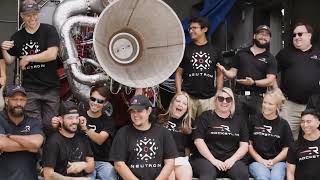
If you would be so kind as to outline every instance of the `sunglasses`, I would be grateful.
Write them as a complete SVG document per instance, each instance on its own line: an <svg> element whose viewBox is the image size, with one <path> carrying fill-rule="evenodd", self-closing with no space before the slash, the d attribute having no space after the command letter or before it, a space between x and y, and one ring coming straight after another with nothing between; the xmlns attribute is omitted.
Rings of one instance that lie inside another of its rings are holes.
<svg viewBox="0 0 320 180"><path fill-rule="evenodd" d="M227 103L231 103L233 99L232 97L229 97L217 96L217 100L220 102L222 102L226 101Z"/></svg>
<svg viewBox="0 0 320 180"><path fill-rule="evenodd" d="M101 104L105 103L105 100L98 99L94 97L90 97L90 100L99 104Z"/></svg>
<svg viewBox="0 0 320 180"><path fill-rule="evenodd" d="M300 32L298 33L293 33L292 37L294 37L292 38L296 37L297 34L299 38L300 37L305 33L309 33L307 32Z"/></svg>

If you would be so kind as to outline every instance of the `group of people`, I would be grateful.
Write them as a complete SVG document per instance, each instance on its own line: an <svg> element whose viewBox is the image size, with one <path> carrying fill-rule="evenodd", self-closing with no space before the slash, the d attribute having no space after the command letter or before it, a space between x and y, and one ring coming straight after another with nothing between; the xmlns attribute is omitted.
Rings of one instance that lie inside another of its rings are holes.
<svg viewBox="0 0 320 180"><path fill-rule="evenodd" d="M317 168L320 163L319 149L320 145L320 82L320 50L312 44L312 27L305 23L298 23L293 27L292 47L281 50L275 57L268 50L272 32L267 25L258 26L254 33L252 46L239 50L232 61L230 68L225 67L221 54L207 39L208 23L203 17L190 19L189 32L192 42L186 46L184 57L175 74L176 84L176 91L166 112L157 116L152 115L152 105L145 95L136 95L131 99L128 107L131 123L119 129L114 125L116 120L110 117L102 110L112 96L103 84L92 87L88 101L88 109L81 111L73 101L59 102L59 79L56 73L59 42L59 35L53 26L39 22L39 8L35 0L23 0L20 11L25 27L14 34L9 41L2 41L1 46L3 59L0 63L0 85L5 86L5 63L12 63L15 58L19 58L19 65L22 70L22 85L7 85L4 101L5 107L0 114L0 179L17 180L38 180L38 174L42 174L45 180L94 179L142 179L146 180L175 179L189 180L196 176L201 180L229 177L236 180L247 180L251 176L256 179L298 179L313 180L320 176ZM235 79L236 83L234 90L224 86L224 79ZM41 173L36 171L42 166Z"/></svg>

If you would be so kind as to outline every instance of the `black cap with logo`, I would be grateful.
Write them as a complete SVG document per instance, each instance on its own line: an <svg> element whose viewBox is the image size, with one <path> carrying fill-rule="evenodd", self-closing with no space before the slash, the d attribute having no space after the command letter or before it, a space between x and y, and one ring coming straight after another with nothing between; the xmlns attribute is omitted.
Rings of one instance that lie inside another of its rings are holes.
<svg viewBox="0 0 320 180"><path fill-rule="evenodd" d="M149 100L146 96L141 95L137 95L133 97L130 101L129 111L130 110L142 110L152 106Z"/></svg>

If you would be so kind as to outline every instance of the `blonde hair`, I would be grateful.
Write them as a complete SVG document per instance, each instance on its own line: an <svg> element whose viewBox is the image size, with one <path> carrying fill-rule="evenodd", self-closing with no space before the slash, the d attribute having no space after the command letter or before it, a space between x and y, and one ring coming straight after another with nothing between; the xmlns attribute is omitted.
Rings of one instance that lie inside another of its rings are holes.
<svg viewBox="0 0 320 180"><path fill-rule="evenodd" d="M285 103L286 99L282 92L279 88L275 88L277 89L274 89L265 93L264 96L264 97L266 96L270 96L277 106L277 110L279 114L281 108L284 103Z"/></svg>
<svg viewBox="0 0 320 180"><path fill-rule="evenodd" d="M159 115L159 122L162 124L166 124L172 116L172 111L173 103L179 95L182 95L186 97L187 99L187 110L183 117L182 122L180 129L183 134L190 134L192 130L192 125L191 127L192 122L191 109L191 103L189 95L185 92L183 92L175 94L173 98L171 99L169 107L166 113L162 114Z"/></svg>
<svg viewBox="0 0 320 180"><path fill-rule="evenodd" d="M231 111L230 109L231 116L234 115L235 109L235 100L233 91L229 88L227 87L223 87L222 89L217 91L215 96L214 97L214 104L215 104L217 100L217 96L223 93L225 93L229 95L231 98L232 96L232 100ZM213 109L214 111L215 107L215 105Z"/></svg>

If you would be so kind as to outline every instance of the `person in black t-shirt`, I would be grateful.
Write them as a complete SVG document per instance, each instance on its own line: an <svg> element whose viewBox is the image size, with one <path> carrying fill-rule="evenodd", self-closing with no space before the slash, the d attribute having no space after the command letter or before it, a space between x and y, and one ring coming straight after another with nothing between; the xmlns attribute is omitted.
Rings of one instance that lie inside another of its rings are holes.
<svg viewBox="0 0 320 180"><path fill-rule="evenodd" d="M5 102L6 106L4 111L0 112L0 180L38 180L36 166L38 158L38 154L44 139L41 124L40 122L33 118L26 116L24 110L27 100L26 93L23 87L20 86L8 85L6 93Z"/></svg>
<svg viewBox="0 0 320 180"><path fill-rule="evenodd" d="M172 136L168 130L158 124L155 124L150 121L149 117L152 111L151 104L149 100L144 95L136 95L131 99L129 108L131 119L133 124L122 127L117 133L115 137L111 148L109 157L111 161L114 161L115 168L122 178L126 180L128 179L137 180L137 179L144 180L154 180L167 179L170 175L174 167L174 160L177 156L177 152L174 140Z"/></svg>
<svg viewBox="0 0 320 180"><path fill-rule="evenodd" d="M51 118L58 114L58 109L60 100L59 95L59 78L56 71L57 69L57 60L58 48L60 44L59 36L56 30L52 25L39 23L39 14L40 10L38 4L33 0L24 0L21 5L20 15L24 23L25 27L13 34L10 41L3 41L1 45L3 56L7 63L13 63L15 58L19 58L20 71L22 69L22 86L25 88L28 95L28 99L26 109L26 113L30 116L42 121L44 132L48 135L51 131Z"/></svg>
<svg viewBox="0 0 320 180"><path fill-rule="evenodd" d="M281 111L280 116L288 121L293 133L294 139L297 139L298 137L300 126L300 116L301 112L305 110L309 97L314 94L320 94L320 49L312 44L313 29L310 25L305 23L299 22L294 26L293 31L293 47L289 47L281 50L276 56L278 62L279 68L278 68L281 75L280 87L288 99L285 104Z"/></svg>
<svg viewBox="0 0 320 180"><path fill-rule="evenodd" d="M248 145L249 137L247 125L247 120L239 119L238 113L235 113L235 105L234 96L232 90L229 88L224 87L223 89L218 91L214 99L214 103L215 109L203 112L196 121L196 125L193 131L193 139L198 151L191 156L191 163L194 174L202 180L210 180L215 179L219 175L225 175L234 180L248 180L249 176L247 165L241 160L248 151Z"/></svg>
<svg viewBox="0 0 320 180"><path fill-rule="evenodd" d="M264 25L259 25L256 29L253 39L253 46L239 50L235 56L232 62L230 70L226 70L223 66L219 64L217 65L226 77L231 79L233 78L237 78L236 81L235 92L237 96L239 103L239 109L247 120L251 114L252 115L261 112L262 95L265 93L268 87L272 87L276 81L277 65L276 61L273 55L269 52L268 48L270 43L271 37L271 32L268 26Z"/></svg>
<svg viewBox="0 0 320 180"><path fill-rule="evenodd" d="M320 175L320 170L319 166L320 162L320 157L319 153L320 145L320 132L319 128L320 122L320 113L313 109L307 109L301 113L301 127L304 133L303 138L299 138L288 150L287 163L288 167L287 168L287 180L314 180L319 179Z"/></svg>
<svg viewBox="0 0 320 180"><path fill-rule="evenodd" d="M179 179L192 180L192 170L191 166L189 162L190 150L190 146L192 127L191 109L191 105L190 98L187 93L182 91L181 93L177 93L172 99L169 106L168 110L165 114L161 114L159 117L161 124L171 132L175 141L179 155L175 160L175 165L174 170L169 178L170 180Z"/></svg>
<svg viewBox="0 0 320 180"><path fill-rule="evenodd" d="M269 179L274 180L278 179L281 180L285 179L286 169L286 165L285 161L289 145L293 142L292 132L287 121L279 117L278 113L280 110L281 105L285 102L285 98L280 89L277 88L272 91L267 92L264 97L262 105L262 114L258 114L250 118L248 128L249 126L249 136L250 142L249 149L249 153L253 159L253 161L249 166L249 171L254 178L255 179Z"/></svg>
<svg viewBox="0 0 320 180"><path fill-rule="evenodd" d="M208 23L206 19L199 17L197 17L190 20L189 31L190 36L192 40L192 43L188 44L185 49L185 53L182 61L176 71L175 79L176 85L176 92L178 93L183 90L189 94L192 102L192 113L193 119L198 116L204 111L211 109L212 103L212 99L216 92L216 89L221 89L223 85L223 76L221 72L216 68L216 64L221 61L221 55L211 44L207 39L206 34L208 30Z"/></svg>
<svg viewBox="0 0 320 180"><path fill-rule="evenodd" d="M109 161L109 153L115 133L116 127L114 120L106 114L103 110L104 106L108 103L108 98L110 98L110 94L106 87L101 85L97 85L92 87L90 93L89 105L89 109L85 112L81 113L85 118L80 124L80 130L86 134L90 141L90 145L93 152L95 163L95 171L89 175L90 178L95 180L97 178L101 180L116 180L117 176L116 172L113 166ZM52 120L52 126L57 129L59 125L59 117L53 117Z"/></svg>
<svg viewBox="0 0 320 180"><path fill-rule="evenodd" d="M53 134L46 140L45 145L43 151L42 161L43 167L43 173L45 180L59 179L63 179L73 177L84 177L80 179L84 179L88 174L93 172L94 168L94 160L92 152L90 146L89 142L86 136L81 133L77 132L79 123L85 119L83 116L79 116L77 105L71 101L66 101L61 103L59 113L61 115L60 122L60 127L58 131Z"/></svg>

